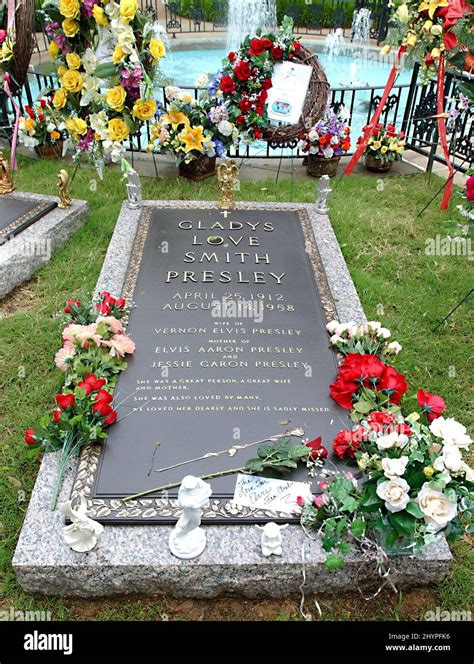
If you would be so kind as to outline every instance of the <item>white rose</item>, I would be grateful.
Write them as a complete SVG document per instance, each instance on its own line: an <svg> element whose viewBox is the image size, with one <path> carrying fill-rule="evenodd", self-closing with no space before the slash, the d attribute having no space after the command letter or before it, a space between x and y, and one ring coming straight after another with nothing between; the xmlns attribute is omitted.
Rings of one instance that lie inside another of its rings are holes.
<svg viewBox="0 0 474 664"><path fill-rule="evenodd" d="M379 497L384 500L386 509L391 512L398 512L404 510L410 499L408 492L410 487L406 480L399 478L387 480L378 485L376 492Z"/></svg>
<svg viewBox="0 0 474 664"><path fill-rule="evenodd" d="M434 420L430 425L430 431L436 436L441 437L446 445L456 445L456 446L467 450L472 441L466 433L466 427L452 418L445 418L441 416Z"/></svg>
<svg viewBox="0 0 474 664"><path fill-rule="evenodd" d="M408 441L408 437L404 434L400 434L395 431L389 434L381 436L377 439L377 445L380 450L384 450L392 448L401 448L405 446Z"/></svg>
<svg viewBox="0 0 474 664"><path fill-rule="evenodd" d="M402 346L396 341L392 341L394 342L389 343L386 348L385 351L386 353L396 355L400 353L402 349Z"/></svg>
<svg viewBox="0 0 474 664"><path fill-rule="evenodd" d="M393 479L404 474L409 460L408 456L403 456L399 458L383 458L381 463L385 476L390 479Z"/></svg>
<svg viewBox="0 0 474 664"><path fill-rule="evenodd" d="M50 122L46 127L46 129L48 133L53 133L51 132L55 131L56 127L54 123Z"/></svg>
<svg viewBox="0 0 474 664"><path fill-rule="evenodd" d="M165 96L168 101L174 101L176 98L179 91L179 88L175 86L165 86Z"/></svg>
<svg viewBox="0 0 474 664"><path fill-rule="evenodd" d="M457 504L449 500L445 494L441 491L431 488L427 481L422 487L417 497L417 501L425 516L425 520L429 525L428 527L430 531L437 532L446 526L450 521L456 517L457 513Z"/></svg>
<svg viewBox="0 0 474 664"><path fill-rule="evenodd" d="M474 469L471 468L467 463L463 462L462 465L461 470L465 475L466 480L472 483L474 483Z"/></svg>
<svg viewBox="0 0 474 664"><path fill-rule="evenodd" d="M463 462L460 449L454 445L444 445L442 453L435 461L433 466L436 470L441 471L445 469L454 473L459 472L462 468Z"/></svg>
<svg viewBox="0 0 474 664"><path fill-rule="evenodd" d="M378 330L382 327L380 322L378 321L368 321L367 324L368 330L374 332L378 332Z"/></svg>
<svg viewBox="0 0 474 664"><path fill-rule="evenodd" d="M223 120L219 122L217 126L218 130L221 134L225 136L229 136L232 134L233 130L233 124L226 120Z"/></svg>
<svg viewBox="0 0 474 664"><path fill-rule="evenodd" d="M329 334L335 334L337 329L339 329L340 325L338 321L336 320L332 320L326 325L326 329Z"/></svg>
<svg viewBox="0 0 474 664"><path fill-rule="evenodd" d="M335 344L340 343L347 344L348 342L347 340L343 338L336 334L335 334L330 337L330 341L332 345L337 345Z"/></svg>
<svg viewBox="0 0 474 664"><path fill-rule="evenodd" d="M363 336L363 329L360 325L356 323L352 323L348 330L348 334L350 338Z"/></svg>
<svg viewBox="0 0 474 664"><path fill-rule="evenodd" d="M377 335L377 337L381 337L384 339L386 339L390 337L391 335L390 329L382 327L378 330Z"/></svg>
<svg viewBox="0 0 474 664"><path fill-rule="evenodd" d="M209 78L207 74L203 73L204 74L199 75L196 80L195 82L195 86L199 88L202 87L206 87L209 81Z"/></svg>

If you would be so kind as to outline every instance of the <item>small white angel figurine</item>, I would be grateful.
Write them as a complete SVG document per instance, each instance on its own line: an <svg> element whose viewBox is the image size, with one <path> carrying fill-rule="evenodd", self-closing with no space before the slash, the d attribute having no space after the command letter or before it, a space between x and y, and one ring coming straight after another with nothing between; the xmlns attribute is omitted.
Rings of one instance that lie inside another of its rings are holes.
<svg viewBox="0 0 474 664"><path fill-rule="evenodd" d="M190 475L183 477L178 494L178 504L183 508L183 512L169 538L169 546L172 554L181 559L190 559L199 556L204 550L206 546L206 538L205 531L200 527L203 508L209 505L209 499L212 493L211 485L199 478Z"/></svg>
<svg viewBox="0 0 474 664"><path fill-rule="evenodd" d="M261 543L262 551L262 555L267 557L271 555L275 555L279 556L282 555L282 535L281 530L289 525L287 524L280 526L274 522L269 522L263 527L258 525L257 527L262 530Z"/></svg>
<svg viewBox="0 0 474 664"><path fill-rule="evenodd" d="M63 534L65 542L75 551L80 552L84 552L92 550L96 546L98 536L103 532L104 528L103 526L86 515L87 509L87 502L82 496L80 504L73 509L71 501L59 504L58 509L73 522L71 524L63 527Z"/></svg>

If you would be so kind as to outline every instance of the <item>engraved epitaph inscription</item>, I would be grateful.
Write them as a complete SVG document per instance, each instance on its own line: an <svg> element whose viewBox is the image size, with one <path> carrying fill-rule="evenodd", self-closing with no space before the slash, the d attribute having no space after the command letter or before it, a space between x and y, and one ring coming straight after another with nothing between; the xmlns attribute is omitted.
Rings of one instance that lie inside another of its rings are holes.
<svg viewBox="0 0 474 664"><path fill-rule="evenodd" d="M123 504L121 497L181 480L187 474L204 475L242 466L256 453L256 447L216 456L206 454L255 441L299 427L304 428L306 441L321 435L327 447L338 430L347 425L346 413L329 398L328 387L336 373L336 358L328 346L325 324L334 311L308 220L301 210L271 210L153 209L143 211L128 274L124 295L132 298L136 306L129 316L128 333L136 343L136 351L119 380L116 393L121 421L110 428L110 435L103 448L89 447L83 454L73 493L75 500L81 492L88 498L92 515L104 521L159 521L176 519L176 489ZM285 515L237 507L232 502L237 475L212 478L213 497L203 520L265 520ZM309 481L305 468L284 477L298 481ZM206 455L205 459L175 467L182 462Z"/></svg>
<svg viewBox="0 0 474 664"><path fill-rule="evenodd" d="M10 196L6 197L0 197L0 241L5 241L16 235L30 225L38 220L50 211L56 207L56 203L45 203L26 199Z"/></svg>

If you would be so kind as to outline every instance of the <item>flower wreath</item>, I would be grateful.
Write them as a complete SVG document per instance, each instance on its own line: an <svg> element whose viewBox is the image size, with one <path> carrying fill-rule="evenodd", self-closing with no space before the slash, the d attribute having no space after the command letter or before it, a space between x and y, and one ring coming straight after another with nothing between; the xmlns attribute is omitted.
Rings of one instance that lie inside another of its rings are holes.
<svg viewBox="0 0 474 664"><path fill-rule="evenodd" d="M290 60L298 56L301 50L301 43L292 35L292 20L285 17L281 27L275 34L271 33L262 36L258 30L255 38L247 36L238 50L230 53L223 61L223 66L218 75L218 84L228 105L230 119L240 129L244 142L250 143L254 140L262 139L265 131L271 126L265 105L268 95L268 91L272 86L272 76L275 64Z"/></svg>

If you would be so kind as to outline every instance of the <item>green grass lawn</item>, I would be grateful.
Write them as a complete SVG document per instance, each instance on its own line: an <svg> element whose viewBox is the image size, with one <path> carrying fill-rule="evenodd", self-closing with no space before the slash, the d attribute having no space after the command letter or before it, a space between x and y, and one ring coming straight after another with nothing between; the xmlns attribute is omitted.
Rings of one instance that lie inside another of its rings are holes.
<svg viewBox="0 0 474 664"><path fill-rule="evenodd" d="M97 600L76 600L27 596L19 587L11 568L11 560L40 461L27 458L22 432L53 406L53 397L63 380L53 363L53 356L60 344L60 330L56 315L68 297L94 288L124 195L124 185L117 171L108 170L102 183L92 169L80 168L73 183L73 197L89 200L91 210L86 224L74 236L31 281L0 302L0 542L0 608L51 610L53 619L159 619L166 615L173 619L297 619L299 600L247 602L229 600L179 602L167 599L127 598ZM412 392L420 387L444 396L449 414L469 425L472 419L470 392L472 381L472 306L465 302L435 333L431 330L472 288L472 263L464 256L426 256L425 240L443 232L442 221L450 216L439 211L439 198L420 218L416 216L440 186L440 180L422 175L386 178L382 192L375 178L355 176L341 180L331 198L331 220L368 318L381 319L405 349L396 364L406 374ZM437 587L398 594L386 592L367 604L359 596L333 600L318 597L325 619L420 619L428 609L466 610L473 606L472 551L468 539L462 539L452 548L455 560L449 579ZM251 201L313 201L315 182L309 178L292 183L288 181L242 182L240 198ZM198 184L176 179L161 180L142 178L145 199L216 199L216 184L213 180ZM21 157L16 182L18 189L56 195L55 181L59 163L33 161ZM317 616L313 603L308 600L306 609Z"/></svg>

